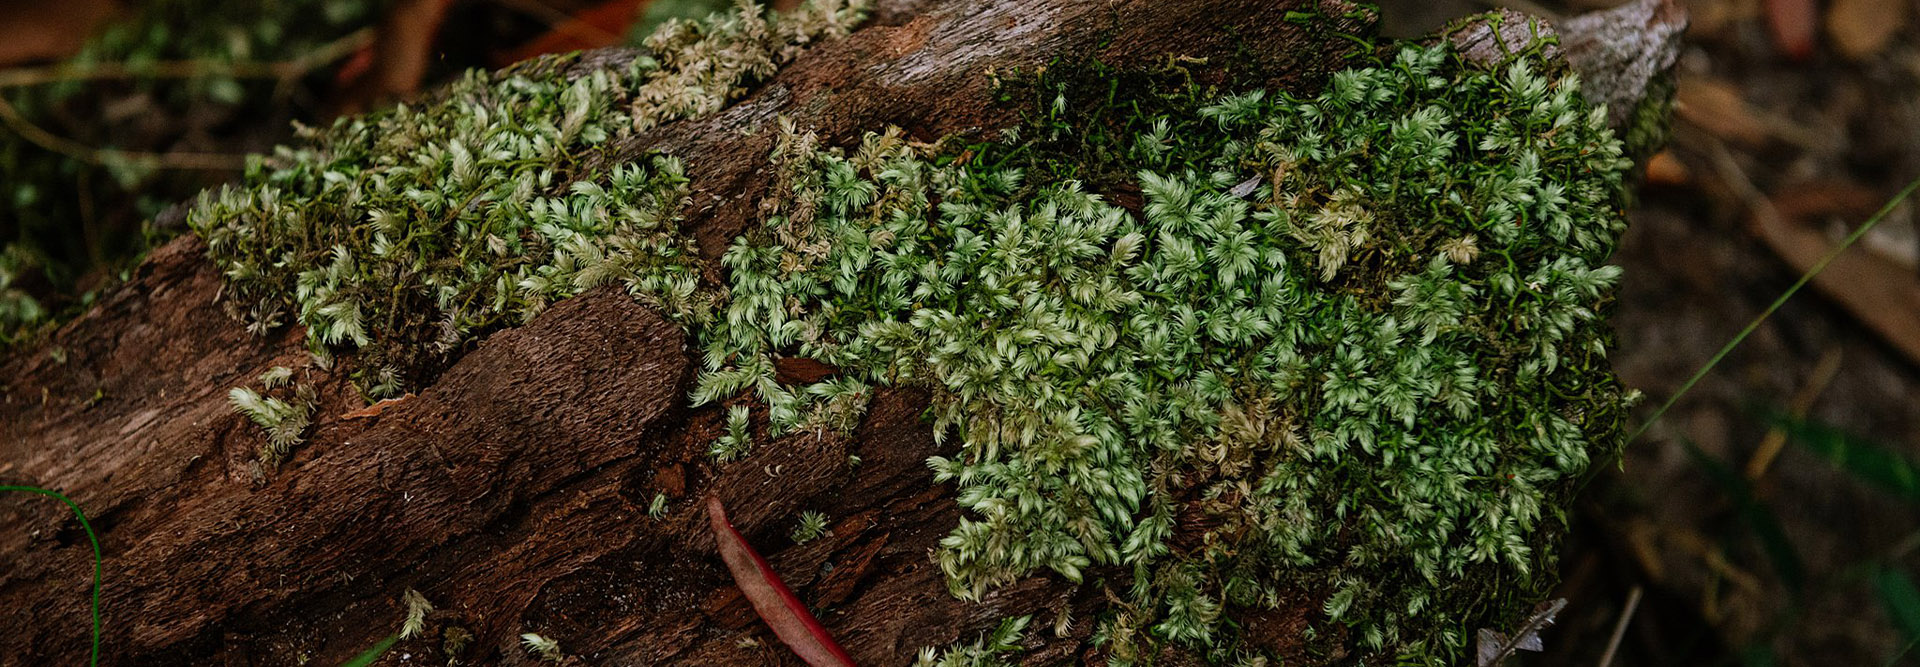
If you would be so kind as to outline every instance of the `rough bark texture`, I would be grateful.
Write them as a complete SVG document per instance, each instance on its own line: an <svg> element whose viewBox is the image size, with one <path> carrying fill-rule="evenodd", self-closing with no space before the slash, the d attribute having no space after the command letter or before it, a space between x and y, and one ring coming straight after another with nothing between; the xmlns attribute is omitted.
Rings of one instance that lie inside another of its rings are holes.
<svg viewBox="0 0 1920 667"><path fill-rule="evenodd" d="M401 591L417 588L435 605L427 637L403 641L389 656L444 663L443 634L456 627L475 636L462 664L527 664L517 635L534 631L558 640L571 661L586 664L792 664L794 660L756 619L717 557L698 498L718 493L741 528L862 664L901 664L919 647L972 638L1007 614L1037 613L1026 661L1039 664L1082 660L1091 623L1076 623L1064 638L1042 629L1060 608L1084 612L1100 601L1051 577L1034 577L969 604L953 599L927 553L958 520L951 486L933 484L923 461L936 451L920 394L882 390L855 436L807 435L762 443L745 463L715 466L703 451L724 428L724 410L686 408L695 361L679 329L617 290L602 289L554 306L527 326L489 336L413 398L368 419L339 418L362 405L343 378L320 376L320 407L307 441L277 470L254 463L259 431L228 408L225 392L276 365L296 366L306 356L298 330L252 338L219 305L221 282L196 239L181 238L156 251L129 282L42 345L0 356L0 480L64 490L91 514L105 553L106 662L113 664L337 664L398 629ZM688 225L711 260L758 215L776 114L785 114L838 143L892 123L923 139L1010 124L1009 111L991 104L985 73L1091 56L1119 66L1165 62L1168 55L1234 59L1268 73L1268 86L1298 90L1320 79L1355 45L1325 28L1305 29L1284 16L1312 0L997 1L976 3L884 2L871 23L847 39L817 46L744 100L713 116L654 129L621 145L621 160L660 150L685 158L696 191ZM59 504L15 493L0 500L0 623L0 664L81 664L87 648L90 564L86 538ZM1248 620L1255 640L1284 654L1299 650L1297 631L1321 602L1304 595L1293 609ZM796 547L785 536L800 509L818 509L834 519L830 536ZM648 519L647 505L657 492L673 500L666 519ZM575 68L621 62L631 51L593 53ZM1339 18L1352 8L1329 0L1324 13Z"/></svg>

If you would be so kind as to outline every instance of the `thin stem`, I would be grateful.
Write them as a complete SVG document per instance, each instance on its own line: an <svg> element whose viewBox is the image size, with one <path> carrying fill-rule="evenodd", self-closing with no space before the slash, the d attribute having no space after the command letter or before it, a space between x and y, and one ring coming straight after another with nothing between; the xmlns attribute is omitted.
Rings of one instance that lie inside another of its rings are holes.
<svg viewBox="0 0 1920 667"><path fill-rule="evenodd" d="M1609 667L1623 641L1625 632L1638 607L1643 594L1643 588L1636 584L1631 590L1622 612L1613 629L1608 645L1599 662L1597 667Z"/></svg>
<svg viewBox="0 0 1920 667"><path fill-rule="evenodd" d="M1920 178L1916 178L1902 189L1878 211L1816 262L1766 308L1729 341L1684 383L1679 390L1665 401L1626 441L1631 443L1640 437L1744 340L1834 260L1870 231L1920 187ZM1731 156L1721 155L1722 161L1731 161ZM1754 205L1766 205L1763 198ZM1746 183L1747 188L1752 189L1751 183Z"/></svg>
<svg viewBox="0 0 1920 667"><path fill-rule="evenodd" d="M1884 663L1884 667L1892 667L1898 663L1903 657L1914 649L1916 645L1920 645L1920 636L1917 636L1906 644L1897 652L1893 655Z"/></svg>
<svg viewBox="0 0 1920 667"><path fill-rule="evenodd" d="M158 153L96 148L50 133L22 116L11 102L0 96L0 121L29 142L48 150L99 166L135 164L151 168L227 171L238 170L244 166L244 156L238 155L199 153Z"/></svg>
<svg viewBox="0 0 1920 667"><path fill-rule="evenodd" d="M1843 356L1840 348L1833 348L1824 353L1805 384L1792 398L1787 413L1796 419L1804 419L1822 393L1838 373ZM1745 473L1748 480L1756 481L1762 478L1785 446L1788 436L1783 426L1776 425L1770 428L1748 463Z"/></svg>
<svg viewBox="0 0 1920 667"><path fill-rule="evenodd" d="M212 76L227 76L239 78L267 78L289 81L345 56L370 43L374 33L370 28L356 31L293 60L278 62L165 61L145 64L113 63L66 63L50 66L0 70L0 89L64 82L144 78L198 78ZM178 152L159 153L99 148L53 134L24 117L10 101L0 95L0 121L29 142L47 150L98 166L137 165L149 168L218 171L233 171L245 167L245 155Z"/></svg>
<svg viewBox="0 0 1920 667"><path fill-rule="evenodd" d="M81 508L72 500L60 492L33 486L7 485L0 487L0 492L13 491L27 492L54 498L63 502L74 512L89 540L92 549L94 566L91 607L92 629L92 639L89 665L97 666L100 658L102 630L101 604L102 572L102 554L98 539Z"/></svg>
<svg viewBox="0 0 1920 667"><path fill-rule="evenodd" d="M370 28L356 31L322 46L293 60L269 62L222 62L210 60L163 61L139 64L120 62L92 63L69 62L39 67L19 67L0 70L0 88L14 88L72 81L93 81L104 80L227 77L286 79L302 76L316 68L344 57L371 42L374 32Z"/></svg>

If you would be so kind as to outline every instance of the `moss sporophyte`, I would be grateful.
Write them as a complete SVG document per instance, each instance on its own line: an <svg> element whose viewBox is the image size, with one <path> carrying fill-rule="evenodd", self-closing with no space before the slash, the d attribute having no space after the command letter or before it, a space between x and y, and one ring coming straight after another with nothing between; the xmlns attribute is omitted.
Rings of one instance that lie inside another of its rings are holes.
<svg viewBox="0 0 1920 667"><path fill-rule="evenodd" d="M833 146L783 119L772 158L777 174L760 224L725 249L722 285L703 284L692 239L681 228L689 184L677 155L589 171L585 157L638 128L715 111L810 40L847 31L863 7L819 2L775 23L756 8L666 29L630 68L577 75L468 77L432 104L344 120L254 165L244 186L207 196L191 218L251 319L269 328L288 318L305 326L316 355L350 350L361 386L373 397L404 392L476 335L530 318L552 301L612 282L677 319L697 338L705 364L690 402L703 405L746 396L764 408L766 434L856 427L876 387L921 387L944 453L929 460L933 480L954 484L964 515L935 553L953 594L970 599L1025 576L1054 576L1108 589L1092 638L1115 664L1145 662L1169 645L1223 664L1262 656L1240 637L1241 612L1324 598L1305 640L1321 659L1446 663L1463 654L1471 629L1509 621L1548 585L1565 500L1592 462L1615 454L1628 396L1609 371L1604 313L1619 269L1602 265L1623 228L1621 146L1572 76L1544 76L1530 55L1488 69L1464 63L1446 47L1407 46L1333 75L1317 95L1201 89L1082 92L1073 81L1039 76L1024 84L1041 100L1024 124L989 138L910 143L898 129L876 128L856 146ZM715 459L751 457L749 411L732 408ZM775 358L804 356L840 370L817 383L777 381ZM988 659L1025 628L1024 620L948 657ZM800 517L796 541L824 530L825 516Z"/></svg>

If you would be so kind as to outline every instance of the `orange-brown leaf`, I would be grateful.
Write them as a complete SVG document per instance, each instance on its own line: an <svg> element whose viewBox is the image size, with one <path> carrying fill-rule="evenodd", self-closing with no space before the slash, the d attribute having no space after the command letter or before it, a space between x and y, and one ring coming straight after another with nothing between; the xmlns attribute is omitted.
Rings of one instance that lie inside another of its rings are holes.
<svg viewBox="0 0 1920 667"><path fill-rule="evenodd" d="M345 413L340 416L340 420L354 420L375 417L380 415L387 409L395 406L413 397L413 393L408 393L399 397L382 400L362 408Z"/></svg>
<svg viewBox="0 0 1920 667"><path fill-rule="evenodd" d="M527 43L504 53L496 53L493 58L495 66L503 66L548 53L563 53L615 45L621 42L650 0L607 0L577 13L570 19L555 26L549 31Z"/></svg>

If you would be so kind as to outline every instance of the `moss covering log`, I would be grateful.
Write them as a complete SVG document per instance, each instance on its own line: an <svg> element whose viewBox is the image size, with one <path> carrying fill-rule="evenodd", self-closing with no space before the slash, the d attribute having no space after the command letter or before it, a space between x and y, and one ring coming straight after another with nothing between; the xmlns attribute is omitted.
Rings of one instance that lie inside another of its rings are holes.
<svg viewBox="0 0 1920 667"><path fill-rule="evenodd" d="M1285 7L1223 0L1131 5L819 2L776 20L749 6L706 23L669 26L643 50L594 52L471 77L422 104L344 120L254 164L244 185L205 195L189 218L194 233L151 259L130 287L54 337L64 359L27 349L6 360L9 473L67 489L107 525L109 614L132 623L118 656L163 664L227 657L280 665L350 656L398 627L400 591L417 590L434 608L400 646L417 655L506 663L533 659L515 638L535 634L585 662L723 664L779 658L719 569L694 499L713 493L862 661L1160 664L1450 664L1463 658L1475 628L1511 626L1550 585L1564 508L1588 469L1615 454L1628 395L1608 369L1605 316L1630 161L1541 23L1481 20L1502 47L1493 57L1453 40L1406 46L1367 41L1368 11L1334 1ZM13 596L54 595L60 542L0 541ZM76 633L53 616L11 627L37 654L59 656ZM140 373L122 347L155 344L156 366L195 369L177 380ZM90 385L116 400L64 401Z"/></svg>

